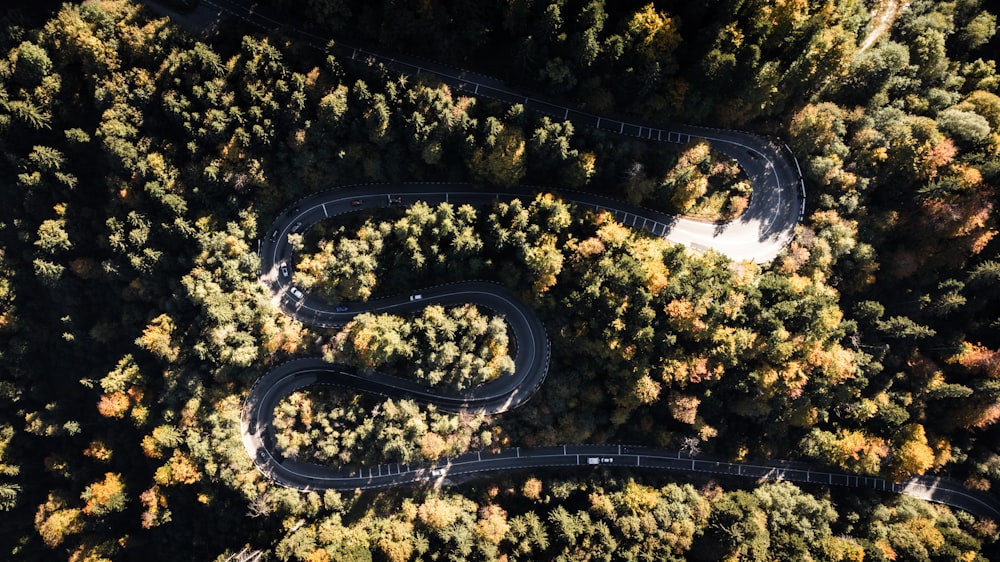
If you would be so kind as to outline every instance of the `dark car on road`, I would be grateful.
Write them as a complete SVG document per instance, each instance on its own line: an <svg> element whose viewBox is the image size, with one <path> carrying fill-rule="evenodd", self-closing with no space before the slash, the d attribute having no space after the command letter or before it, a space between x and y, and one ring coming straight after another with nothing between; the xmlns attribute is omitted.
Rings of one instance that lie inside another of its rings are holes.
<svg viewBox="0 0 1000 562"><path fill-rule="evenodd" d="M335 307L335 312L341 313L343 312L347 312L349 309L349 307L342 305Z"/></svg>

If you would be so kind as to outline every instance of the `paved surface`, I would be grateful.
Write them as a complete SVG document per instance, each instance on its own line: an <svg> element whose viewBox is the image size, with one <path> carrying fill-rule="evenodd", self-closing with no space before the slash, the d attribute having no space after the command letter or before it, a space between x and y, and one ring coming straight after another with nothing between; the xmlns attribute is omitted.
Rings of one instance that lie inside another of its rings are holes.
<svg viewBox="0 0 1000 562"><path fill-rule="evenodd" d="M753 184L753 194L747 208L740 218L724 225L673 217L668 220L669 227L653 233L702 252L710 248L728 256L735 261L747 260L765 263L772 261L791 239L796 225L801 220L805 205L804 186L798 164L788 148L772 139L752 133L682 125L663 127L614 116L593 114L548 98L525 92L491 77L414 57L387 53L375 47L351 45L295 29L264 7L244 4L236 0L202 0L200 8L184 21L203 21L212 13L217 18L234 17L267 31L281 31L317 48L355 61L359 64L382 65L390 71L409 76L430 76L458 92L524 106L526 110L538 112L582 126L645 140L650 143L684 144L694 139L705 139L719 152L736 159Z"/></svg>
<svg viewBox="0 0 1000 562"><path fill-rule="evenodd" d="M333 385L398 398L409 398L453 411L503 412L528 400L544 379L549 363L549 343L539 319L507 290L494 284L478 282L442 286L419 291L423 298L415 302L407 295L365 303L365 310L406 312L431 303L452 304L471 302L505 315L515 336L515 373L459 395L441 395L414 382L380 374L362 376L314 357L290 361L271 370L253 386L240 419L243 443L258 469L278 483L299 489L362 489L434 482L486 472L544 467L625 467L714 474L765 481L789 481L825 485L836 485L905 494L962 509L979 516L1000 519L1000 504L992 495L965 489L958 481L925 475L898 484L882 479L815 470L799 462L736 463L683 455L677 451L617 445L568 445L540 448L512 448L493 453L472 452L422 468L396 464L340 470L273 456L272 414L281 398L298 389L316 385ZM798 165L790 151L769 139L749 133L682 126L666 129L589 113L521 92L492 78L408 57L394 57L376 50L338 44L333 49L341 55L370 64L381 64L404 75L429 73L458 91L524 105L528 109L583 125L657 142L685 143L695 137L707 139L715 149L736 159L755 187L749 207L740 219L724 225L708 224L665 215L594 196L571 193L566 199L614 212L619 221L699 250L712 248L736 260L771 261L788 242L804 210L804 186ZM296 296L279 266L293 263L287 234L336 215L397 200L403 205L419 199L432 203L443 200L474 203L485 198L510 198L531 193L486 194L468 191L461 186L425 185L369 186L316 195L301 201L278 219L261 245L262 280L272 291L283 311L306 323L332 327L346 322L361 309L337 312L310 295ZM214 25L224 16L235 16L266 30L284 29L323 50L328 40L287 27L274 16L232 0L203 0L203 6L184 21L190 25Z"/></svg>
<svg viewBox="0 0 1000 562"><path fill-rule="evenodd" d="M464 184L384 184L343 188L302 198L279 216L261 243L262 282L269 287L282 311L306 323L330 327L345 324L358 313L368 311L405 313L433 303L448 305L472 302L504 315L509 323L516 351L514 373L460 394L444 394L416 382L378 373L359 375L345 366L328 363L319 358L296 359L279 365L257 381L246 402L241 420L242 439L246 449L260 471L280 484L299 489L363 489L415 484L448 483L451 479L492 472L547 467L565 467L657 469L679 472L713 474L764 481L783 481L862 488L891 493L901 493L962 509L979 516L1000 519L1000 505L992 495L967 490L958 482L940 477L915 477L903 483L814 469L807 464L787 462L735 463L699 456L690 458L677 451L618 445L572 445L538 448L509 448L496 453L472 452L428 466L387 465L339 470L274 455L273 411L281 399L296 390L312 386L329 385L394 398L408 398L449 411L502 412L525 403L543 382L549 365L549 342L539 318L507 289L494 283L478 282L449 284L361 304L350 303L340 312L311 294L294 295L291 277L282 274L282 264L291 276L294 257L286 236L293 231L301 233L319 221L370 208L391 205L406 205L418 201L480 204L535 195L533 191L496 193L472 191ZM570 193L565 197L576 205L609 210L629 226L655 231L669 227L670 217L591 195Z"/></svg>

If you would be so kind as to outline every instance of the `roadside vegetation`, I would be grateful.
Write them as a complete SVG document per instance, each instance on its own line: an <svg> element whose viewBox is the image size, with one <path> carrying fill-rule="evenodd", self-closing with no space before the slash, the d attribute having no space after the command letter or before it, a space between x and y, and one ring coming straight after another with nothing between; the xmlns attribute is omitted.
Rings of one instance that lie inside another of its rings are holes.
<svg viewBox="0 0 1000 562"><path fill-rule="evenodd" d="M341 334L303 326L281 314L258 279L257 242L280 209L314 191L369 181L461 181L498 188L520 184L592 190L713 220L738 214L748 194L742 174L697 143L664 152L570 125L344 60L232 22L200 41L125 0L64 4L47 15L10 9L0 26L0 535L0 557L12 560L228 559L244 549L278 560L786 559L873 560L986 560L1000 533L996 523L903 497L725 481L674 481L664 475L618 471L502 475L443 489L397 489L359 493L299 492L274 486L246 458L237 423L246 391L270 366L312 353L419 377L431 384L465 388L502 373L514 346L496 318L472 307L432 308L415 317L363 316ZM977 0L913 0L876 44L859 53L871 21L860 1L614 3L594 0L388 2L270 1L317 32L331 31L495 75L597 111L752 130L782 138L799 157L809 195L806 215L788 249L769 266L735 263L712 253L694 254L548 196L485 208L416 205L322 224L302 239L295 281L335 302L353 302L450 279L490 278L509 286L540 314L553 343L551 374L529 405L498 417L465 417L330 389L305 389L277 406L278 440L286 455L343 465L427 460L465 450L575 442L616 442L670 446L695 439L702 451L734 459L786 458L891 478L941 471L981 491L1000 484L1000 324L1000 266L995 189L1000 178L1000 80L996 68L996 16Z"/></svg>
<svg viewBox="0 0 1000 562"><path fill-rule="evenodd" d="M482 415L456 415L438 412L433 406L424 408L408 400L381 400L336 390L318 388L292 393L275 408L275 427L277 435L277 450L283 457L311 462L334 468L366 467L389 463L416 464L435 461L445 456L457 455L470 449L485 449L493 445L494 434Z"/></svg>

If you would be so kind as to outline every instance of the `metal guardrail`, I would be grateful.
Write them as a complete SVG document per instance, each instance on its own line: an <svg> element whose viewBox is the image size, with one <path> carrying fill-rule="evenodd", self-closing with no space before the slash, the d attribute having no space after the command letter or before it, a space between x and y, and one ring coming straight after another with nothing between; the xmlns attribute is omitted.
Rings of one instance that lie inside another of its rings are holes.
<svg viewBox="0 0 1000 562"><path fill-rule="evenodd" d="M800 187L800 193L801 197L799 217L797 222L801 223L804 219L806 204L806 191L803 174L797 158L786 142L783 146L789 154L794 162L797 170Z"/></svg>

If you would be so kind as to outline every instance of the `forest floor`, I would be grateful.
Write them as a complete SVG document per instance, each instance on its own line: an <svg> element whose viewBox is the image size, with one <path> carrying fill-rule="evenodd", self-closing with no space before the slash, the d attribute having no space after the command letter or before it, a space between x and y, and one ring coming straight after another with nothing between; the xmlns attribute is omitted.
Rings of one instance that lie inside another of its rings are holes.
<svg viewBox="0 0 1000 562"><path fill-rule="evenodd" d="M910 4L910 0L881 0L872 11L872 23L871 30L868 35L862 43L856 54L859 55L875 44L882 35L889 30L896 19Z"/></svg>

